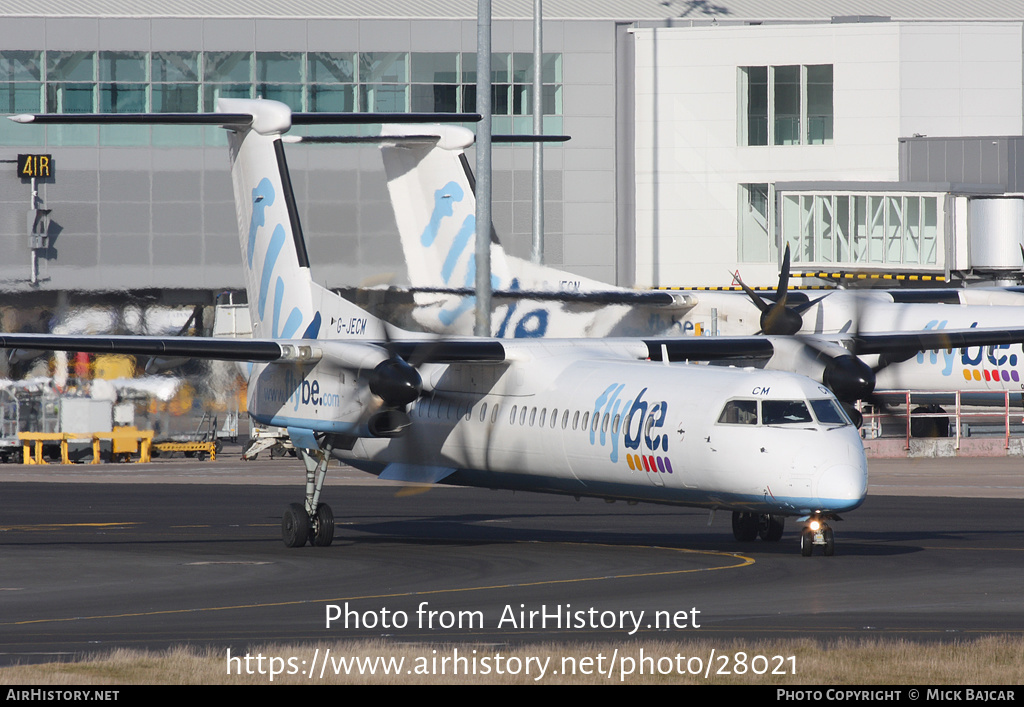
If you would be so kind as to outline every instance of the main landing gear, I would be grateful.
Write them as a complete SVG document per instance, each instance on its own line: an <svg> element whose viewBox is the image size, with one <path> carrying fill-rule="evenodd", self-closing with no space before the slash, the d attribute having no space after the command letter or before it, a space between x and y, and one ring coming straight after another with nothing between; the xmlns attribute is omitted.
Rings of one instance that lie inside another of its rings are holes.
<svg viewBox="0 0 1024 707"><path fill-rule="evenodd" d="M322 490L330 457L331 448L329 444L322 449L317 449L314 454L304 449L298 450L306 467L306 503L292 503L286 509L282 517L282 540L287 547L303 547L308 541L312 546L325 547L332 544L335 524L332 510L327 504L318 502Z"/></svg>
<svg viewBox="0 0 1024 707"><path fill-rule="evenodd" d="M805 557L811 556L815 546L822 547L824 556L832 556L834 552L834 534L832 529L819 515L809 519L806 526L802 529L800 537L800 547L801 555Z"/></svg>
<svg viewBox="0 0 1024 707"><path fill-rule="evenodd" d="M772 542L780 541L784 528L785 516L734 511L732 515L732 526L734 537L739 542L752 542L758 537L765 541Z"/></svg>

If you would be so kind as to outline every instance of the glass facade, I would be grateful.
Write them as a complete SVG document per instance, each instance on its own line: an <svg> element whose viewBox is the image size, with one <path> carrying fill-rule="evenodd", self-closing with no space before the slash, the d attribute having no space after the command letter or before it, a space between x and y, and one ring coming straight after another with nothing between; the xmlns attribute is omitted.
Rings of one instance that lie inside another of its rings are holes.
<svg viewBox="0 0 1024 707"><path fill-rule="evenodd" d="M772 212L769 185L765 183L756 184L739 184L739 221L738 225L739 241L738 257L741 262L771 262L777 259L777 249L770 224Z"/></svg>
<svg viewBox="0 0 1024 707"><path fill-rule="evenodd" d="M110 52L52 51L0 51L0 112L111 113L213 111L218 97L264 98L282 101L298 112L475 112L476 54L451 52ZM496 133L531 133L533 58L531 53L496 53L492 55L493 128ZM542 67L545 132L561 133L561 54L545 54ZM202 144L202 131L161 126L122 132L118 144ZM95 126L50 126L44 135L47 144L110 144ZM27 133L24 129L7 144L24 144L26 139L41 141L42 132ZM12 131L2 125L0 139L6 139Z"/></svg>
<svg viewBox="0 0 1024 707"><path fill-rule="evenodd" d="M857 193L785 193L780 198L782 240L791 247L793 262L820 265L888 265L941 267L939 251L941 240L939 212L939 197L933 194Z"/></svg>
<svg viewBox="0 0 1024 707"><path fill-rule="evenodd" d="M5 51L0 54L0 111L12 113L38 112L41 106L42 90L42 69L40 53L27 51Z"/></svg>
<svg viewBox="0 0 1024 707"><path fill-rule="evenodd" d="M833 65L792 65L739 67L739 88L738 143L745 146L829 144L833 138Z"/></svg>

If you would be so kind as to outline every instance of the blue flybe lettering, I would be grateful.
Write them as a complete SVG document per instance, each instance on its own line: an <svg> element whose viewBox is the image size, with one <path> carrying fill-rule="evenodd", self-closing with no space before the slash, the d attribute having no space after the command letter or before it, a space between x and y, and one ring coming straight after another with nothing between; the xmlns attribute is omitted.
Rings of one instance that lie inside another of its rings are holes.
<svg viewBox="0 0 1024 707"><path fill-rule="evenodd" d="M1003 344L1001 345L993 345L988 348L988 353L987 358L992 365L998 366L1006 364L1009 360L1011 366L1015 363L1016 356L1009 356L1004 355L996 357L996 351L1008 349L1010 348L1010 344Z"/></svg>
<svg viewBox="0 0 1024 707"><path fill-rule="evenodd" d="M262 397L265 402L281 406L290 405L294 411L298 411L300 404L308 406L334 408L340 407L341 402L339 394L322 392L320 382L315 379L298 378L293 370L285 370L281 387L267 382L261 386Z"/></svg>
<svg viewBox="0 0 1024 707"><path fill-rule="evenodd" d="M274 203L275 195L272 185L268 178L263 178L252 192L253 209L249 232L248 245L248 267L252 269L257 230L265 224L265 209Z"/></svg>
<svg viewBox="0 0 1024 707"><path fill-rule="evenodd" d="M442 219L453 215L455 203L461 202L464 197L464 192L456 182L450 182L434 193L434 208L430 220L421 236L421 244L425 247L430 247L437 237Z"/></svg>
<svg viewBox="0 0 1024 707"><path fill-rule="evenodd" d="M1019 381L1019 373L1012 369L1017 365L1019 358L1017 353L1010 352L1011 344L968 347L958 349L933 350L917 353L916 362L922 365L941 365L941 375L948 377L954 375L954 369L959 363L964 379L968 381ZM924 330L941 330L947 327L948 320L932 320L923 327ZM979 322L973 322L969 328L976 328Z"/></svg>
<svg viewBox="0 0 1024 707"><path fill-rule="evenodd" d="M668 403L664 400L649 402L644 398L649 388L643 388L635 398L621 397L626 384L611 383L594 401L593 418L600 421L590 425L589 440L592 446L611 446L609 458L614 463L619 461L619 435L627 453L631 450L641 455L652 453L667 455L669 451L669 436L663 433L668 413ZM617 424L616 419L622 412L622 417ZM608 425L604 425L604 417L608 418ZM660 461L658 467L663 468Z"/></svg>
<svg viewBox="0 0 1024 707"><path fill-rule="evenodd" d="M285 281L281 276L274 277L274 272L281 252L286 240L286 233L283 224L277 224L274 228L263 257L263 261L260 272L257 310L260 321L265 322L267 300L273 283L273 310L271 314L271 334L273 338L292 338L302 326L303 316L299 308L294 306L282 323L281 317L285 291ZM255 269L254 259L259 228L266 228L266 208L275 203L276 195L272 182L264 177L252 191L252 212L249 230L247 259L249 270ZM307 332L316 324L315 329L318 333L319 325L314 318Z"/></svg>
<svg viewBox="0 0 1024 707"><path fill-rule="evenodd" d="M610 457L612 462L618 462L618 451L619 423L615 422L615 417L618 413L622 402L618 398L624 388L624 384L616 384L612 383L596 400L593 414L595 419L601 417L602 412L609 417L609 425L600 424L596 426L590 425L590 444L595 446L595 437L599 435L600 443L602 447L606 445L606 441L610 441L612 447Z"/></svg>
<svg viewBox="0 0 1024 707"><path fill-rule="evenodd" d="M971 351L971 347L961 349L961 361L964 366L976 366L981 363L983 355L983 347L977 347L977 355L975 356L969 353ZM975 322L970 325L970 328L976 328L979 323Z"/></svg>
<svg viewBox="0 0 1024 707"><path fill-rule="evenodd" d="M285 241L284 227L279 223L275 228L270 240L263 264L258 301L258 313L261 320L265 317L265 307L271 280L276 262ZM281 288L277 287L277 292L281 293Z"/></svg>
<svg viewBox="0 0 1024 707"><path fill-rule="evenodd" d="M468 214L463 221L448 247L443 259L440 272L441 281L447 286L456 286L453 281L459 262L466 262L466 275L463 282L457 285L466 288L474 288L476 276L475 250L469 246L476 232L475 214ZM518 307L518 302L509 304L495 336L503 338L510 334L516 338L540 338L546 335L549 319L549 312L542 308L533 309L515 317ZM434 206L428 222L420 236L420 243L425 248L433 248L445 220L454 217L455 204L462 201L465 196L463 189L455 182L449 182L434 193ZM476 296L461 297L454 307L443 309L438 313L438 320L447 327L476 305ZM500 278L491 275L491 289L501 289L502 285ZM509 289L519 289L518 280L514 279Z"/></svg>

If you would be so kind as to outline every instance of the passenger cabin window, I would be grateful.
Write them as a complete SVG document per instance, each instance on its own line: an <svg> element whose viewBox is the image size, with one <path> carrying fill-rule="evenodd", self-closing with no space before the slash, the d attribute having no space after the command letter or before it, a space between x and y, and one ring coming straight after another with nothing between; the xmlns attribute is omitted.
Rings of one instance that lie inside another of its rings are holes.
<svg viewBox="0 0 1024 707"><path fill-rule="evenodd" d="M727 402L718 420L719 424L733 424L756 425L758 422L757 407L757 400L734 400Z"/></svg>
<svg viewBox="0 0 1024 707"><path fill-rule="evenodd" d="M777 425L811 423L813 419L806 404L800 400L765 400L761 402L763 422L766 425Z"/></svg>

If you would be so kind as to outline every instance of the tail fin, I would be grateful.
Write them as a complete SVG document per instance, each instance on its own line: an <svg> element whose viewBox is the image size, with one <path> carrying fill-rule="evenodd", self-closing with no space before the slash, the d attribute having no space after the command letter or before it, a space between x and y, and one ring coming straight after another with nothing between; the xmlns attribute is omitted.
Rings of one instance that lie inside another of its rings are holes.
<svg viewBox="0 0 1024 707"><path fill-rule="evenodd" d="M474 178L464 152L475 140L472 131L454 126L431 126L383 125L381 150L389 191L408 268L411 285L415 288L475 288L475 236L476 232ZM498 306L492 321L495 337L524 337L600 335L607 330L601 327L596 312L587 313L552 302L520 306L515 303ZM617 288L576 275L507 255L492 232L491 243L492 286L495 290L568 291L606 291ZM464 335L472 332L475 296L440 295L420 298L414 316L421 325L433 331Z"/></svg>
<svg viewBox="0 0 1024 707"><path fill-rule="evenodd" d="M252 126L234 126L228 132L232 177L243 265L254 337L280 339L307 338L347 338L351 336L373 338L382 336L382 322L313 282L284 152L282 136L291 126L291 111L285 104L269 100L219 99L217 112L252 114Z"/></svg>
<svg viewBox="0 0 1024 707"><path fill-rule="evenodd" d="M381 132L382 142L381 150L388 186L412 285L416 287L474 288L475 284L476 207L472 174L464 153L476 138L470 130L456 126L424 126L384 125ZM496 289L507 285L514 276L509 269L504 252L492 237L491 257L492 285ZM454 298L438 314L439 321L447 328L465 314L470 320L475 297ZM387 142L386 137L395 137L394 142Z"/></svg>
<svg viewBox="0 0 1024 707"><path fill-rule="evenodd" d="M467 283L465 277L472 258L476 227L474 185L463 165L464 150L473 144L474 136L470 130L455 126L421 126L383 125L380 139L394 136L395 142L382 142L381 152L390 194L413 286L428 282L436 285L439 277L445 285L461 287L474 285L472 279Z"/></svg>

